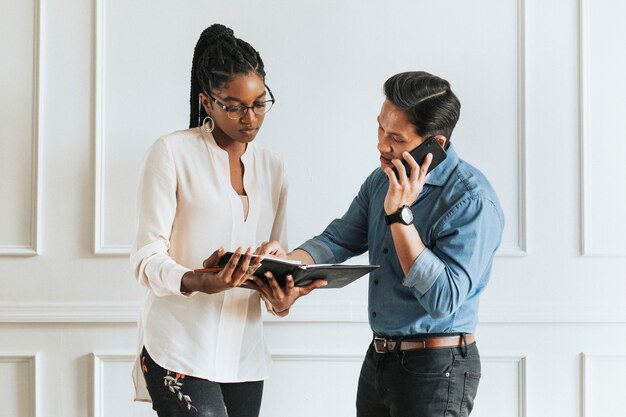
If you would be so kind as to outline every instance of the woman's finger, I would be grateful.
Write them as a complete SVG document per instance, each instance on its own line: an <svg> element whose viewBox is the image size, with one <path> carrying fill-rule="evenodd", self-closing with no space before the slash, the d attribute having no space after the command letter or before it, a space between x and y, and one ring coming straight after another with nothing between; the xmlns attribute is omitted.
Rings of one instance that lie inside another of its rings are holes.
<svg viewBox="0 0 626 417"><path fill-rule="evenodd" d="M220 247L215 251L206 259L203 262L203 268L216 267L218 264L219 259L223 256L225 252L225 248L224 247Z"/></svg>
<svg viewBox="0 0 626 417"><path fill-rule="evenodd" d="M263 291L262 287L260 287L258 283L253 279L248 279L245 283L249 288L262 293Z"/></svg>
<svg viewBox="0 0 626 417"><path fill-rule="evenodd" d="M319 279L321 280L316 280L309 284L303 287L299 287L301 297L308 294L315 289L327 285L327 280L323 280Z"/></svg>
<svg viewBox="0 0 626 417"><path fill-rule="evenodd" d="M235 285L238 286L240 285L248 279L253 271L257 268L255 267L250 268L251 264L252 254L252 248L248 247L241 261L239 262L234 274L235 280Z"/></svg>
<svg viewBox="0 0 626 417"><path fill-rule="evenodd" d="M221 278L226 282L230 282L232 280L234 271L236 269L242 254L242 248L238 247L233 254L220 274Z"/></svg>
<svg viewBox="0 0 626 417"><path fill-rule="evenodd" d="M267 278L270 287L273 292L278 295L282 295L282 291L275 278L271 272L269 271L268 271L264 274Z"/></svg>
<svg viewBox="0 0 626 417"><path fill-rule="evenodd" d="M295 283L292 275L291 274L286 276L286 287L288 291L290 291L294 289Z"/></svg>

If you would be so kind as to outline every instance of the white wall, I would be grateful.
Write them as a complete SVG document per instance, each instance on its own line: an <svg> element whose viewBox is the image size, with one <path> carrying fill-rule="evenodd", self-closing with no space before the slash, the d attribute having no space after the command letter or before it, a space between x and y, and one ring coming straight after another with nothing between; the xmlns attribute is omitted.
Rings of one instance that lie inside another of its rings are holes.
<svg viewBox="0 0 626 417"><path fill-rule="evenodd" d="M256 140L282 154L290 166L289 238L292 246L319 232L333 218L343 213L365 177L377 166L375 119L383 99L382 84L394 72L425 69L449 80L463 104L461 118L452 140L462 156L485 172L498 190L507 218L503 246L495 262L492 281L482 300L478 338L484 370L474 415L481 417L624 416L620 400L626 388L626 315L622 300L626 287L626 188L622 183L626 146L619 124L626 112L626 59L620 51L626 38L626 4L617 0L356 1L309 0L264 2L187 0L184 7L167 0L22 0L0 0L0 84L0 375L0 417L152 416L149 405L131 403L130 364L135 347L135 322L143 290L132 280L127 255L132 236L137 165L149 145L160 135L187 126L190 59L200 30L214 22L223 22L261 51L277 103ZM272 378L267 382L262 416L353 416L357 374L370 334L366 319L366 281L338 290L321 290L298 303L287 320L266 319L266 332L274 360Z"/></svg>

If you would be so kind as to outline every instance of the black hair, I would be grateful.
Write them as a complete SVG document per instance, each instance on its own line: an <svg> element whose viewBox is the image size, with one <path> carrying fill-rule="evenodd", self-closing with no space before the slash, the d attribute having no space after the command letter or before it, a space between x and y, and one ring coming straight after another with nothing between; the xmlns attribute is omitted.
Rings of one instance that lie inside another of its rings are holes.
<svg viewBox="0 0 626 417"><path fill-rule="evenodd" d="M259 53L248 43L235 37L232 29L220 24L213 24L202 32L195 47L193 56L191 74L190 113L189 128L198 127L207 115L205 109L199 103L199 94L203 92L208 93L212 90L218 90L226 86L235 75L253 73L258 74L264 81L265 77L264 65Z"/></svg>
<svg viewBox="0 0 626 417"><path fill-rule="evenodd" d="M449 82L441 78L423 71L415 71L396 74L388 79L384 85L384 92L387 99L404 112L415 127L418 135L424 137L436 135L444 135L449 143L452 132L460 116L460 102L451 89Z"/></svg>

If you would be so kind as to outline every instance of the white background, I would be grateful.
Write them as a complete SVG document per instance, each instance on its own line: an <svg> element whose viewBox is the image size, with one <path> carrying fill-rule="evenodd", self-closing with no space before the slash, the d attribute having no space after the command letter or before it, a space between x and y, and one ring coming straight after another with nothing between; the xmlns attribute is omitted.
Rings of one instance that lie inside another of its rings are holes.
<svg viewBox="0 0 626 417"><path fill-rule="evenodd" d="M626 188L623 184L626 147L621 126L626 110L626 60L624 56L626 5L618 0L338 1L185 1L183 5L167 0L0 0L0 86L0 375L0 417L152 416L149 405L132 403L130 367L136 339L135 323L143 291L132 279L127 255L132 238L138 166L148 146L160 135L188 126L190 61L198 34L211 23L223 22L260 51L277 101L256 141L284 156L290 168L289 239L292 247L323 230L328 221L343 214L365 177L377 166L376 118L383 100L382 85L389 76L405 70L426 70L449 80L462 103L461 119L451 139L462 157L485 172L498 191L507 220L502 247L495 262L491 283L482 299L477 337L483 357L483 376L473 415L481 417L626 416L621 399L626 389L626 314L623 301L626 285ZM300 301L286 320L266 319L266 334L274 360L271 379L266 382L262 416L353 416L359 365L371 335L366 320L366 281L357 282L342 290L322 290Z"/></svg>

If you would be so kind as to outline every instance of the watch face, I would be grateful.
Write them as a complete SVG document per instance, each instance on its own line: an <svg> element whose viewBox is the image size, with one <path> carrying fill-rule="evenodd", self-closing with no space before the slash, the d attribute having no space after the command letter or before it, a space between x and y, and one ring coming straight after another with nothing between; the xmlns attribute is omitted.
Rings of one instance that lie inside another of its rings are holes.
<svg viewBox="0 0 626 417"><path fill-rule="evenodd" d="M407 224L411 224L413 221L413 214L410 208L405 206L406 207L403 207L400 214L402 219L403 223Z"/></svg>

